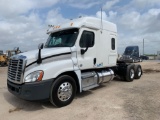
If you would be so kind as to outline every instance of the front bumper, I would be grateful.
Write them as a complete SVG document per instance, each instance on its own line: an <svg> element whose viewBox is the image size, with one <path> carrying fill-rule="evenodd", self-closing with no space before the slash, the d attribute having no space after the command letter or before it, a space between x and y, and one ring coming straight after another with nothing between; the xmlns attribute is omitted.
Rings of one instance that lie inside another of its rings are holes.
<svg viewBox="0 0 160 120"><path fill-rule="evenodd" d="M49 79L51 80L40 81L42 82L26 83L20 85L16 84L15 84L7 80L7 84L9 92L10 92L16 96L22 99L27 100L32 100L30 101L37 100L42 100L49 99L51 87L53 82L53 79Z"/></svg>
<svg viewBox="0 0 160 120"><path fill-rule="evenodd" d="M131 59L124 59L123 61L128 63L132 63L134 61Z"/></svg>
<svg viewBox="0 0 160 120"><path fill-rule="evenodd" d="M133 61L133 59L121 59L118 61L122 61L128 63L132 63Z"/></svg>

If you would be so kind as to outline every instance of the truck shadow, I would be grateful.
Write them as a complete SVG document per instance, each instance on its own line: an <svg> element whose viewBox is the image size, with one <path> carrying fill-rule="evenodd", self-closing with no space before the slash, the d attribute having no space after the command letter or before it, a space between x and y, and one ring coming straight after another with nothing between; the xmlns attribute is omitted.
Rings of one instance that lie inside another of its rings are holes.
<svg viewBox="0 0 160 120"><path fill-rule="evenodd" d="M103 89L104 88L108 85L106 84L102 84L104 85L101 85L92 89L85 91L84 91L81 93L77 93L75 97L75 99L80 98L86 97L93 94L94 91Z"/></svg>
<svg viewBox="0 0 160 120"><path fill-rule="evenodd" d="M35 111L44 109L48 108L46 109L55 109L58 107L53 106L50 102L46 100L47 101L28 101L18 98L10 93L6 91L6 92L3 93L4 98L7 102L13 106L14 107L10 107L12 108L8 110L9 113L17 111ZM108 87L112 87L110 86L114 85L114 82L124 82L123 80L115 78L113 81L109 82L108 82L97 87L90 90L84 91L81 93L77 93L75 97L75 99L80 99L91 95L95 92L93 91L105 89Z"/></svg>
<svg viewBox="0 0 160 120"><path fill-rule="evenodd" d="M4 92L3 94L4 98L7 102L13 106L15 107L11 109L10 108L9 113L12 112L21 110L26 111L35 111L47 108L53 109L57 108L55 107L48 101L32 101L34 102L30 101L26 101L21 99L14 96L8 92Z"/></svg>
<svg viewBox="0 0 160 120"><path fill-rule="evenodd" d="M118 77L116 77L111 81L116 82L126 82L126 81Z"/></svg>
<svg viewBox="0 0 160 120"><path fill-rule="evenodd" d="M81 92L83 93L77 93L75 97L75 99L82 98L84 97L92 94L92 91L90 90L86 91Z"/></svg>

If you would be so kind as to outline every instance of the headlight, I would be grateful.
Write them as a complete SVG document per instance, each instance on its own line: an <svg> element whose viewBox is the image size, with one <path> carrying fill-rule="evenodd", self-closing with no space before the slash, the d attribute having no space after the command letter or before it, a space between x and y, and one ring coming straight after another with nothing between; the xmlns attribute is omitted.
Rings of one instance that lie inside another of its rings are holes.
<svg viewBox="0 0 160 120"><path fill-rule="evenodd" d="M33 72L26 76L28 77L25 77L25 82L30 82L41 81L43 77L43 73L44 75L43 71L36 71L34 72Z"/></svg>

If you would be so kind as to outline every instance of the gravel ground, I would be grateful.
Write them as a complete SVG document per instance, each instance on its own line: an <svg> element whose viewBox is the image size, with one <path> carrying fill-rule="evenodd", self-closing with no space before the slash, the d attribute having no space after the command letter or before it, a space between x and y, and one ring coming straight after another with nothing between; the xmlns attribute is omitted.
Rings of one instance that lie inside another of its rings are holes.
<svg viewBox="0 0 160 120"><path fill-rule="evenodd" d="M1 104L0 111L0 120L59 120L160 120L160 61L144 61L141 63L144 73L140 80L135 80L132 82L127 82L116 79L108 83L106 83L102 86L82 93L77 95L71 104L65 107L59 108L54 107L48 102L31 102L20 99L9 93L6 86L7 72L7 67L0 67L0 106Z"/></svg>

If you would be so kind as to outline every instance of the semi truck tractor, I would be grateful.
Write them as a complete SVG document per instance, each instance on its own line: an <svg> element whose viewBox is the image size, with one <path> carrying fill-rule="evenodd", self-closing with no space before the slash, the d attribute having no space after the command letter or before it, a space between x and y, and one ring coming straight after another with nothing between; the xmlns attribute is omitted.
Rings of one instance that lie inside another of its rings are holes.
<svg viewBox="0 0 160 120"><path fill-rule="evenodd" d="M25 100L35 101L38 100L48 100L54 105L58 107L62 107L67 105L71 103L77 93L80 93L102 85L102 84L110 81L114 79L114 77L119 77L128 82L130 82L141 77L142 73L142 69L140 65L136 64L127 64L122 61L117 61L117 28L115 24L107 21L92 17L84 17L75 19L60 25L55 26L51 26L47 33L49 36L45 44L40 43L37 50L30 51L18 54L11 57L9 62L7 83L9 91L16 96Z"/></svg>
<svg viewBox="0 0 160 120"><path fill-rule="evenodd" d="M137 46L127 46L125 49L124 53L120 59L121 60L125 62L133 63L136 62L142 62L142 60L139 54L139 47Z"/></svg>

